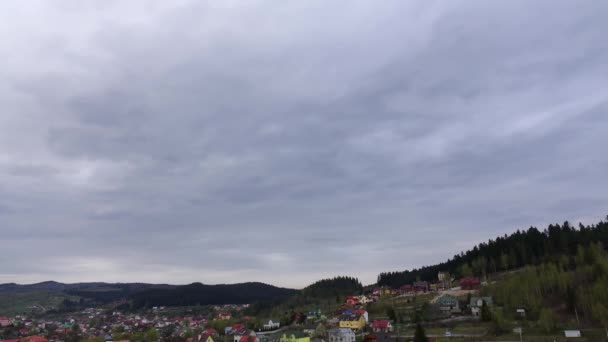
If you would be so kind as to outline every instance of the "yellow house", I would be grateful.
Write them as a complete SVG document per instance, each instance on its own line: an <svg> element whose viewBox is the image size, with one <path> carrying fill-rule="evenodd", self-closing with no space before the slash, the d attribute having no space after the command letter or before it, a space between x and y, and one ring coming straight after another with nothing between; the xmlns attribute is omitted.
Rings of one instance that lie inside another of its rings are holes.
<svg viewBox="0 0 608 342"><path fill-rule="evenodd" d="M388 296L393 294L393 289L392 289L388 287L385 287L380 290L380 295L383 296Z"/></svg>
<svg viewBox="0 0 608 342"><path fill-rule="evenodd" d="M195 339L190 338L185 341L187 342L214 342L213 339L214 338L210 335L204 334L200 334L202 335L198 335Z"/></svg>
<svg viewBox="0 0 608 342"><path fill-rule="evenodd" d="M298 331L299 332L291 332L285 333L281 336L280 341L281 342L310 342L310 337Z"/></svg>
<svg viewBox="0 0 608 342"><path fill-rule="evenodd" d="M214 342L213 336L205 334L201 334L201 336L200 334L196 340L198 342ZM192 339L187 339L189 340L191 340L187 342L191 342Z"/></svg>
<svg viewBox="0 0 608 342"><path fill-rule="evenodd" d="M362 315L356 315L358 316L353 316L341 317L339 323L339 327L342 328L350 328L355 330L360 329L362 329L365 325L366 324L365 319Z"/></svg>

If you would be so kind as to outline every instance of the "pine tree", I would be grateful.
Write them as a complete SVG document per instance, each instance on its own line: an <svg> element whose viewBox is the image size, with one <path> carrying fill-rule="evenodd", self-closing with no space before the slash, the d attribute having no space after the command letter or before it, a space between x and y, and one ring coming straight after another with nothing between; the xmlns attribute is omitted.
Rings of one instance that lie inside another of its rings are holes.
<svg viewBox="0 0 608 342"><path fill-rule="evenodd" d="M426 336L424 329L420 323L419 322L416 326L414 338L414 342L428 342L428 338Z"/></svg>
<svg viewBox="0 0 608 342"><path fill-rule="evenodd" d="M492 316L488 306L485 300L484 299L482 304L481 311L481 320L485 322L488 322L492 320Z"/></svg>

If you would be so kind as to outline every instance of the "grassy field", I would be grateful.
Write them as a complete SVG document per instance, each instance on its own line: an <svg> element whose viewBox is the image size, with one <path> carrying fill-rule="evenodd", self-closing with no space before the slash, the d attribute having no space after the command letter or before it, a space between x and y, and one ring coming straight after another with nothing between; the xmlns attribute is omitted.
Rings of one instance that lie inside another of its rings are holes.
<svg viewBox="0 0 608 342"><path fill-rule="evenodd" d="M77 300L78 298L59 293L47 292L27 292L9 293L0 293L0 315L10 315L8 316L24 313L29 313L33 311L46 311L50 309L55 308L65 299Z"/></svg>

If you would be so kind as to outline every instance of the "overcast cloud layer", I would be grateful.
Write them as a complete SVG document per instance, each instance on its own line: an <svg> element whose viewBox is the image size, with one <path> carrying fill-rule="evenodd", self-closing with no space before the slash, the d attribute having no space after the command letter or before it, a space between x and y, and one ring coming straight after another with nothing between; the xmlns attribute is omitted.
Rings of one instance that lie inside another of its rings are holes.
<svg viewBox="0 0 608 342"><path fill-rule="evenodd" d="M439 262L486 239L522 228L567 220L592 223L608 214L606 193L608 189L608 2L604 1L233 1L1 1L0 5L0 282L68 281L135 281L172 283L261 281L298 288L322 277L352 274L371 284L380 271L399 270Z"/></svg>

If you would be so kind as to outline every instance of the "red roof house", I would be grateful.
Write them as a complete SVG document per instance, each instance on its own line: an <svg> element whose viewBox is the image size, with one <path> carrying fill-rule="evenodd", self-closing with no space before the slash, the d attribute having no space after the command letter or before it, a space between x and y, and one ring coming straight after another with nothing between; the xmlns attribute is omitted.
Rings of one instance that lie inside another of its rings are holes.
<svg viewBox="0 0 608 342"><path fill-rule="evenodd" d="M232 325L232 329L236 331L237 330L244 329L245 327L246 326L242 323L236 323Z"/></svg>
<svg viewBox="0 0 608 342"><path fill-rule="evenodd" d="M240 337L239 342L255 342L257 338L256 336L246 335L244 335Z"/></svg>
<svg viewBox="0 0 608 342"><path fill-rule="evenodd" d="M21 341L22 342L50 342L45 337L39 336L27 336L29 337L22 338Z"/></svg>
<svg viewBox="0 0 608 342"><path fill-rule="evenodd" d="M377 320L372 322L372 330L375 332L391 332L393 331L393 327L390 321L386 320Z"/></svg>
<svg viewBox="0 0 608 342"><path fill-rule="evenodd" d="M7 317L3 316L0 316L0 327L5 327L10 325L11 324L11 320Z"/></svg>
<svg viewBox="0 0 608 342"><path fill-rule="evenodd" d="M351 305L355 305L359 304L359 299L355 296L348 296L346 300L346 304Z"/></svg>
<svg viewBox="0 0 608 342"><path fill-rule="evenodd" d="M400 293L403 294L411 293L415 292L414 289L414 288L411 284L408 284L401 286L399 290Z"/></svg>
<svg viewBox="0 0 608 342"><path fill-rule="evenodd" d="M202 331L202 334L216 336L218 335L218 331L213 328L207 328Z"/></svg>
<svg viewBox="0 0 608 342"><path fill-rule="evenodd" d="M480 279L475 277L465 277L467 278L462 278L460 281L460 285L461 289L466 290L475 290L480 288L481 284Z"/></svg>

